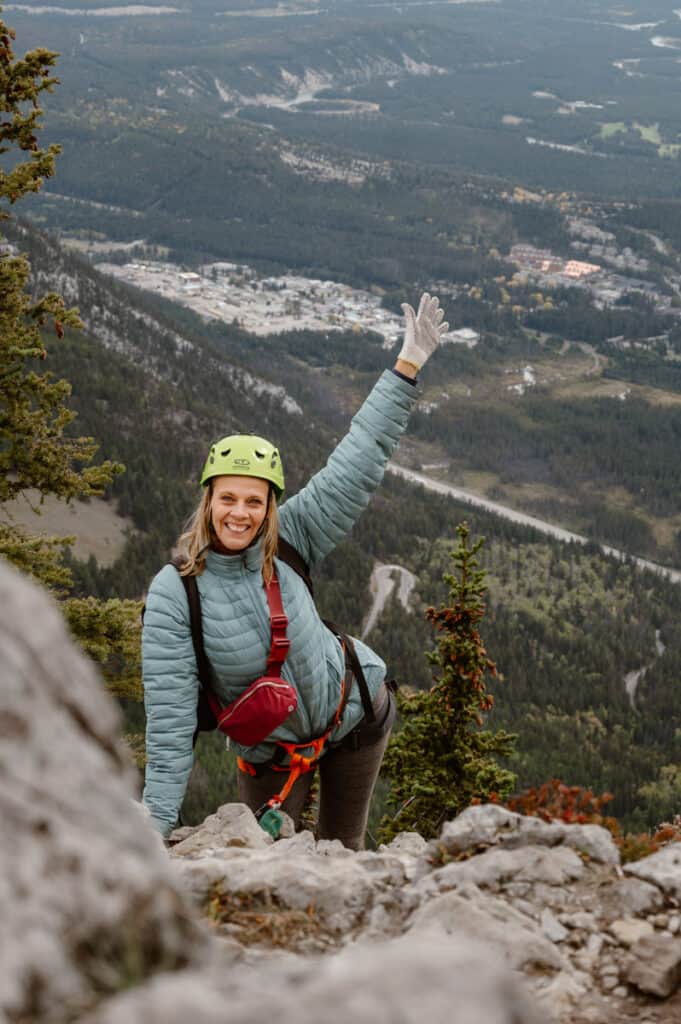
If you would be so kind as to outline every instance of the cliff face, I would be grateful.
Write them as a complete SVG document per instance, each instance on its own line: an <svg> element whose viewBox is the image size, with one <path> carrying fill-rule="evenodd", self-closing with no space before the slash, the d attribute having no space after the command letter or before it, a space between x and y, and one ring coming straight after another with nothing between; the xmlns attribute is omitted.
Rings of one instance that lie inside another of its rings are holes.
<svg viewBox="0 0 681 1024"><path fill-rule="evenodd" d="M0 932L0 1023L66 1024L77 1019L88 1024L253 1022L276 1017L285 1024L318 1021L446 1021L450 1024L533 1024L537 1022L673 1022L681 1018L681 851L673 846L621 870L609 833L594 826L550 825L491 806L471 808L445 826L438 841L428 844L412 833L377 851L355 853L304 832L272 843L243 805L226 805L199 827L179 832L169 856L134 800L135 781L119 739L119 719L94 672L67 638L57 609L43 593L4 565L0 569L2 684L0 691L0 895L3 911Z"/></svg>

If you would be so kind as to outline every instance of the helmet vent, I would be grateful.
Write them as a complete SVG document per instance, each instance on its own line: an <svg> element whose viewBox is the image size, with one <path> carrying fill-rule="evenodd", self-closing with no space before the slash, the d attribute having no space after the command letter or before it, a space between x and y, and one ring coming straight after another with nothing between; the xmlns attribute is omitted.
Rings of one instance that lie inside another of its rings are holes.
<svg viewBox="0 0 681 1024"><path fill-rule="evenodd" d="M266 458L266 452L265 452L261 450L255 450L254 454L257 458L261 460Z"/></svg>
<svg viewBox="0 0 681 1024"><path fill-rule="evenodd" d="M223 449L220 453L221 457L228 457L231 452L231 448Z"/></svg>

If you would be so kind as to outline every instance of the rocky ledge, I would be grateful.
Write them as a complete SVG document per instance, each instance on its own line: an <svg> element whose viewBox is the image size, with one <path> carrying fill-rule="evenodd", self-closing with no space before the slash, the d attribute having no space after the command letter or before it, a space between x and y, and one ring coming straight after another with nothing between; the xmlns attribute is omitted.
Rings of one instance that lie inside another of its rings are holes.
<svg viewBox="0 0 681 1024"><path fill-rule="evenodd" d="M470 808L444 826L439 840L427 843L415 833L404 833L376 852L352 853L337 842L316 841L309 831L272 843L243 804L226 805L197 828L177 831L171 856L183 886L210 924L230 962L267 971L276 960L277 970L297 974L310 957L328 957L317 970L333 972L328 955L359 964L394 946L393 955L419 948L458 951L466 948L484 950L475 970L491 957L509 969L533 1010L516 1019L564 1022L681 1021L681 846L672 846L622 869L611 834L601 827L547 823L491 805ZM399 997L402 1014L410 1005L416 1021L424 990L413 981ZM488 1019L480 1013L460 1020Z"/></svg>
<svg viewBox="0 0 681 1024"><path fill-rule="evenodd" d="M136 779L120 742L120 720L96 673L67 638L59 611L45 595L7 567L0 565L2 680L0 688L0 906L0 1024L225 1024L258 1024L275 1016L281 1023L421 1024L587 1024L677 1024L681 1019L681 843L623 868L609 833L595 826L549 824L491 805L471 808L445 825L437 842L406 833L379 850L356 853L303 832L272 842L243 805L224 805L198 828L178 831L168 852L135 801Z"/></svg>

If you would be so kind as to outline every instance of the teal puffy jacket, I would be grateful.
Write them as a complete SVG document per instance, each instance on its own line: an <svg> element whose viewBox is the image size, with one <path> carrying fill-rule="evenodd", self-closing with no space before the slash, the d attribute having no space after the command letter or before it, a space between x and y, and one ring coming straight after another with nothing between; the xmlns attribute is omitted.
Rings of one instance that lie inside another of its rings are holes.
<svg viewBox="0 0 681 1024"><path fill-rule="evenodd" d="M142 637L144 694L147 719L144 802L156 827L166 836L174 827L192 768L198 682L185 589L175 568L168 564L155 577L148 592ZM349 531L381 482L386 464L406 426L418 390L394 372L385 371L353 419L350 430L334 450L327 463L301 491L283 503L279 510L280 532L312 566L332 550ZM271 637L269 614L262 579L259 541L238 555L231 556L208 552L204 572L196 578L201 598L205 650L215 672L215 689L223 704L235 700L249 683L264 673ZM338 639L324 626L303 580L288 564L275 560L291 645L281 673L298 691L298 707L266 742L247 749L234 743L238 753L253 763L268 761L275 751L275 739L294 742L323 734L338 707L345 659ZM385 664L368 646L355 642L372 697L377 693L385 674ZM360 694L354 685L343 719L330 738L339 740L359 722L363 714Z"/></svg>

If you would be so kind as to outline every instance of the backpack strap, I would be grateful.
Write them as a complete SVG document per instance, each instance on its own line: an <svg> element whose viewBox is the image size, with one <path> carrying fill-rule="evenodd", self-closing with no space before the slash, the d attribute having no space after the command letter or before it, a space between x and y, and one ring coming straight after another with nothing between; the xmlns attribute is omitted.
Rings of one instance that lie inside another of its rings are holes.
<svg viewBox="0 0 681 1024"><path fill-rule="evenodd" d="M279 535L276 553L278 557L292 568L301 578L305 584L310 594L314 598L314 589L308 564L294 546L284 538Z"/></svg>
<svg viewBox="0 0 681 1024"><path fill-rule="evenodd" d="M216 729L218 715L222 709L212 687L212 668L206 654L203 639L201 603L195 575L182 575L181 571L183 564L181 559L175 557L171 562L177 570L184 587L187 598L190 616L190 626L197 667L197 674L200 686L200 693L197 709L197 725L193 738L193 747L197 743L198 732Z"/></svg>
<svg viewBox="0 0 681 1024"><path fill-rule="evenodd" d="M346 665L351 671L358 684L366 721L372 724L375 719L375 714L369 688L352 638L337 627L332 621L324 619L324 624L339 638L344 649Z"/></svg>
<svg viewBox="0 0 681 1024"><path fill-rule="evenodd" d="M177 570L184 587L186 593L190 615L191 634L196 657L198 678L202 686L210 690L211 682L211 667L206 655L203 640L201 602L195 575L182 575L181 570L183 566L181 559L174 558L171 562Z"/></svg>
<svg viewBox="0 0 681 1024"><path fill-rule="evenodd" d="M351 670L358 684L366 719L368 723L373 723L375 715L369 689L352 639L342 631L331 621L324 619L324 623L340 640L344 648L346 664ZM280 536L278 540L277 556L294 570L304 581L310 593L314 600L314 589L308 564L293 545L284 538ZM349 686L346 686L346 703L349 696Z"/></svg>

